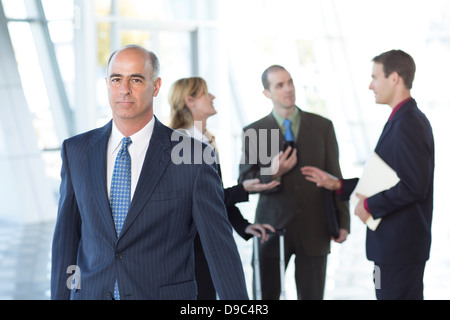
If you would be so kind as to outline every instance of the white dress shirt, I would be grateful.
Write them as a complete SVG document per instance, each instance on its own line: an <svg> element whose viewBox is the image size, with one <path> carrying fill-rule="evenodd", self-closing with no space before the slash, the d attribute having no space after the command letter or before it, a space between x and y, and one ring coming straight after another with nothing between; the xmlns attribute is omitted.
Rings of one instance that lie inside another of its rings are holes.
<svg viewBox="0 0 450 320"><path fill-rule="evenodd" d="M155 121L154 116L151 121L141 130L130 137L132 141L128 149L131 159L131 201L132 199L137 185L151 137L153 132ZM108 142L107 153L107 186L108 198L110 197L111 183L116 157L122 145L123 135L116 126L113 120L112 131Z"/></svg>

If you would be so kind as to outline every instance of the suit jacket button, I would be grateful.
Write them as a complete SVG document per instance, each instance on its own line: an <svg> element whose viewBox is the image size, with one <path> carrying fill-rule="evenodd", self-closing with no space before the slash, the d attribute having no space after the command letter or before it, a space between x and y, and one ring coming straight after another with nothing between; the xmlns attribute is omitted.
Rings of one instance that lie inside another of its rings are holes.
<svg viewBox="0 0 450 320"><path fill-rule="evenodd" d="M106 300L107 299L111 300L113 298L113 294L110 292L108 292L106 296Z"/></svg>
<svg viewBox="0 0 450 320"><path fill-rule="evenodd" d="M116 259L121 260L123 257L123 255L121 254L117 254L115 255Z"/></svg>

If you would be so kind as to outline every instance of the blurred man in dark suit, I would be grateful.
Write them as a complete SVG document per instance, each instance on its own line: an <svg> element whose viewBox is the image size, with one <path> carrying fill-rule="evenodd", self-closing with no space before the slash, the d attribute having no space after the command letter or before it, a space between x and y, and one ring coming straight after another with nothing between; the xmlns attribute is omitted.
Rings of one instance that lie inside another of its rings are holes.
<svg viewBox="0 0 450 320"><path fill-rule="evenodd" d="M275 180L280 180L280 186L260 193L255 219L256 223L267 223L278 229L286 229L285 255L287 264L291 256L295 254L295 276L298 298L319 300L323 298L325 282L327 259L330 249L330 236L326 226L325 201L323 192L305 181L300 171L300 166L315 165L337 176L341 175L338 146L332 121L315 114L303 111L295 105L295 86L290 74L283 66L273 65L262 74L263 94L273 102L273 111L268 115L244 128L243 151L243 158L240 165L240 181L257 178L266 183ZM278 237L273 236L260 247L262 299L280 299L280 277ZM340 226L333 238L338 243L345 241L350 230L348 204L332 198L337 209Z"/></svg>
<svg viewBox="0 0 450 320"><path fill-rule="evenodd" d="M376 281L376 297L382 300L423 299L423 277L426 262L429 258L431 242L431 227L433 207L434 153L434 140L431 126L427 118L419 109L416 101L410 96L416 68L413 58L408 54L400 50L391 50L373 58L372 81L369 88L374 92L376 103L389 105L393 110L374 150L398 175L400 182L391 188L367 198L365 195L358 195L360 200L355 209L355 214L365 223L370 217L382 219L375 231L367 229L366 251L368 259L375 262ZM357 184L355 179L340 180L317 168L307 167L301 168L307 179L330 190L338 190L343 200L348 198Z"/></svg>

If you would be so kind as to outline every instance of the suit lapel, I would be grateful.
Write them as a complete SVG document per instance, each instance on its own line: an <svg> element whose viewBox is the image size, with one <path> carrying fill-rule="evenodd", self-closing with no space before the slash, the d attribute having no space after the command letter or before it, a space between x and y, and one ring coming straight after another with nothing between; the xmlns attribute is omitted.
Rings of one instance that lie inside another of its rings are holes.
<svg viewBox="0 0 450 320"><path fill-rule="evenodd" d="M92 138L90 142L90 147L87 155L90 175L89 173L90 184L92 187L92 192L94 201L97 206L99 212L106 225L115 233L115 229L107 193L106 170L106 164L107 160L106 155L108 141L111 133L112 125L111 121L99 131L97 135Z"/></svg>
<svg viewBox="0 0 450 320"><path fill-rule="evenodd" d="M300 127L298 133L296 142L297 154L298 159L296 164L302 166L304 162L303 150L309 150L312 146L309 144L314 144L317 140L311 133L314 129L314 122L309 119L310 115L306 113L299 109L300 115Z"/></svg>
<svg viewBox="0 0 450 320"><path fill-rule="evenodd" d="M379 139L376 147L375 150L377 150L381 144L388 135L389 132L393 126L396 121L405 113L411 108L417 107L417 105L414 99L412 99L404 104L393 116L385 125Z"/></svg>
<svg viewBox="0 0 450 320"><path fill-rule="evenodd" d="M267 145L269 149L268 154L273 156L277 154L278 152L282 150L285 139L284 134L283 136L282 131L272 113L271 113L267 116L266 120L266 124L264 124L264 127L268 129L267 135L268 141ZM279 150L271 150L271 148L272 142L271 144L272 136L272 130L279 130Z"/></svg>
<svg viewBox="0 0 450 320"><path fill-rule="evenodd" d="M151 196L159 182L171 160L170 155L171 142L167 132L163 124L155 117L155 125L143 165L130 208L124 223L120 237L123 236L139 215L147 201Z"/></svg>
<svg viewBox="0 0 450 320"><path fill-rule="evenodd" d="M375 150L377 150L384 140L388 134L392 126L393 121L391 120L386 123L381 134L377 144Z"/></svg>

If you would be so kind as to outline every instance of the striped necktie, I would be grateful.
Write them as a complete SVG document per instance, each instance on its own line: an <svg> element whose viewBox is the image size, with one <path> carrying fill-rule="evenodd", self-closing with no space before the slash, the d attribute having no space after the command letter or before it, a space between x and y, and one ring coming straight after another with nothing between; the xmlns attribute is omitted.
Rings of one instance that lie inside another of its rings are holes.
<svg viewBox="0 0 450 320"><path fill-rule="evenodd" d="M132 142L129 137L125 137L122 141L122 146L117 155L113 172L110 196L110 204L117 235L119 238L129 208L131 196L131 158L128 149L129 146ZM114 292L114 297L116 300L120 299L117 280L116 280Z"/></svg>

